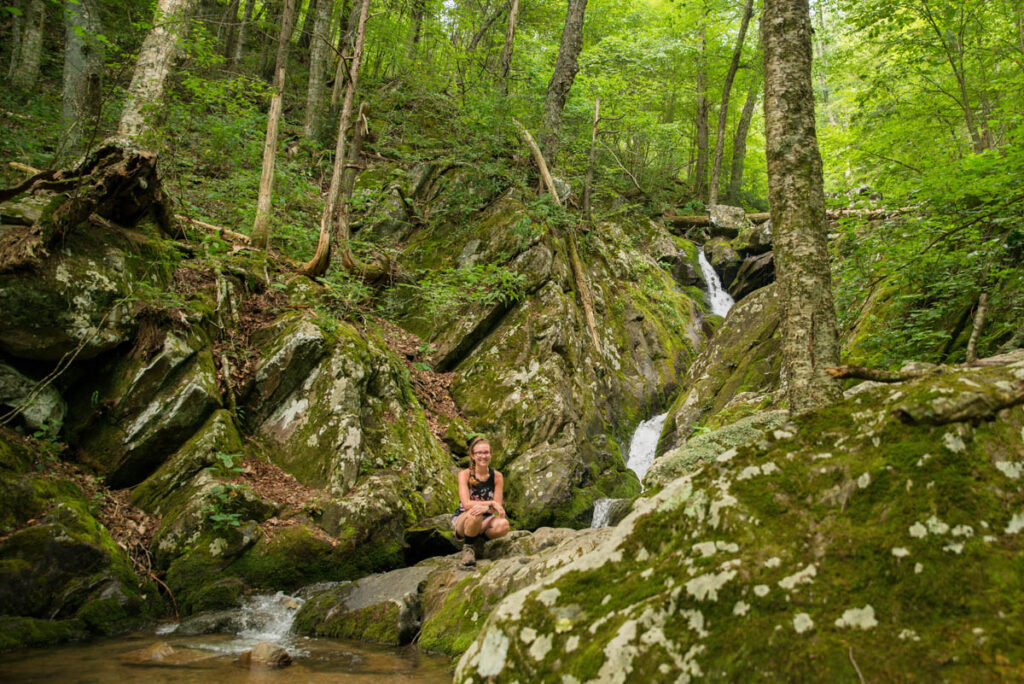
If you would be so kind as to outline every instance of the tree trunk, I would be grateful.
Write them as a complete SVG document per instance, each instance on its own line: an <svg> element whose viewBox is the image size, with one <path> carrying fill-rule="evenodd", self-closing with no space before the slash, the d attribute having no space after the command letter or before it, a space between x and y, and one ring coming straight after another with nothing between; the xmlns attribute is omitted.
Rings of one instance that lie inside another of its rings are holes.
<svg viewBox="0 0 1024 684"><path fill-rule="evenodd" d="M23 30L24 0L18 0L17 4L13 8L19 11L13 14L11 21L11 47L10 58L6 78L12 80L20 59L20 48Z"/></svg>
<svg viewBox="0 0 1024 684"><path fill-rule="evenodd" d="M330 46L330 26L332 18L333 2L329 0L321 0L317 6L316 20L313 29L312 41L310 45L310 61L306 108L303 132L306 137L311 137L315 134L319 127L322 100L326 82L326 71Z"/></svg>
<svg viewBox="0 0 1024 684"><path fill-rule="evenodd" d="M333 0L324 0L322 3L317 0L309 0L305 15L301 32L298 43L301 49L308 49L313 45L312 40L316 31L315 24L320 21L320 13L321 5L331 5ZM330 20L330 15L328 15L328 23Z"/></svg>
<svg viewBox="0 0 1024 684"><path fill-rule="evenodd" d="M230 61L232 69L236 68L241 58L244 48L246 31L251 21L255 4L255 0L247 0L241 21L238 28Z"/></svg>
<svg viewBox="0 0 1024 684"><path fill-rule="evenodd" d="M504 93L508 95L510 86L509 82L509 78L514 46L514 41L519 8L519 0L511 0L510 6L504 47L501 55L500 64L500 80Z"/></svg>
<svg viewBox="0 0 1024 684"><path fill-rule="evenodd" d="M62 115L65 126L67 143L70 149L74 150L89 128L96 123L99 115L101 99L101 77L104 57L103 44L95 37L101 33L98 14L91 6L92 0L66 0L64 10L66 26L65 56L63 76Z"/></svg>
<svg viewBox="0 0 1024 684"><path fill-rule="evenodd" d="M23 22L23 29L19 45L17 63L12 73L11 81L17 88L30 89L34 87L39 77L46 15L44 0L30 0L25 18Z"/></svg>
<svg viewBox="0 0 1024 684"><path fill-rule="evenodd" d="M734 136L733 151L729 191L729 201L734 205L738 205L744 170L747 137L760 88L760 78L755 76L750 86Z"/></svg>
<svg viewBox="0 0 1024 684"><path fill-rule="evenodd" d="M333 116L336 112L342 99L349 67L349 63L354 47L355 34L354 29L358 24L361 2L356 2L351 6L346 20L345 6L342 10L342 21L341 36L338 47L339 57L336 67L334 83L332 90L330 108Z"/></svg>
<svg viewBox="0 0 1024 684"><path fill-rule="evenodd" d="M344 211L338 211L338 204L345 205L339 196L346 167L347 135L351 120L364 44L370 0L361 0L355 31L352 59L347 80L336 142L334 163L331 180L320 222L320 235L316 252L313 258L299 269L299 273L312 277L320 277L330 265L330 245L332 228L335 228L335 236L342 251L343 260L347 263L354 262L349 243L349 228Z"/></svg>
<svg viewBox="0 0 1024 684"><path fill-rule="evenodd" d="M230 0L221 19L221 25L218 30L218 37L223 39L223 49L222 53L225 59L230 59L233 53L235 37L238 29L238 16L239 0Z"/></svg>
<svg viewBox="0 0 1024 684"><path fill-rule="evenodd" d="M730 65L724 82L716 132L715 149L709 188L709 206L717 204L719 180L724 153L724 142L731 88L738 69L747 30L753 9L753 0L746 0L743 12L740 29Z"/></svg>
<svg viewBox="0 0 1024 684"><path fill-rule="evenodd" d="M578 56L582 48L582 33L587 0L568 0L568 7L559 50L554 70L548 86L545 102L542 127L544 132L542 140L542 150L549 163L554 166L559 145L564 105L578 69Z"/></svg>
<svg viewBox="0 0 1024 684"><path fill-rule="evenodd" d="M965 362L971 365L977 361L977 344L980 338L981 332L984 326L988 305L988 292L982 292L979 297L975 314L974 322L971 335L967 346Z"/></svg>
<svg viewBox="0 0 1024 684"><path fill-rule="evenodd" d="M159 0L154 16L154 26L144 38L119 124L118 135L130 141L136 141L148 125L149 119L162 98L165 82L173 64L179 40L187 33L189 18L196 0Z"/></svg>
<svg viewBox="0 0 1024 684"><path fill-rule="evenodd" d="M598 127L600 119L599 110L599 98L595 97L595 103L592 127L592 137L583 198L583 216L588 222L592 222L591 211L591 196L597 147Z"/></svg>
<svg viewBox="0 0 1024 684"><path fill-rule="evenodd" d="M698 39L699 53L697 65L696 83L697 91L696 122L696 142L697 154L694 172L693 187L695 196L701 198L705 196L707 177L708 143L709 134L708 123L709 108L706 93L706 52L705 27L701 26Z"/></svg>
<svg viewBox="0 0 1024 684"><path fill-rule="evenodd" d="M269 111L256 213L252 234L254 243L268 250L270 239L270 220L272 191L279 125L282 112L289 41L293 28L297 0L285 0L277 46L273 92Z"/></svg>
<svg viewBox="0 0 1024 684"><path fill-rule="evenodd" d="M273 59L276 54L277 41L272 39L268 32L264 37L257 73L265 80L272 81L274 65ZM271 26L280 26L283 8L283 0L265 0L264 7L267 18L265 22Z"/></svg>
<svg viewBox="0 0 1024 684"><path fill-rule="evenodd" d="M412 60L415 56L421 39L422 31L422 25L425 13L426 5L426 0L412 0L412 18L413 29L407 52L407 59Z"/></svg>
<svg viewBox="0 0 1024 684"><path fill-rule="evenodd" d="M841 399L841 387L827 374L826 368L839 365L839 345L832 296L826 233L822 165L816 138L811 63L811 31L808 0L766 0L764 8L766 156L777 281L783 305L782 336L783 374L788 390L790 412L797 414Z"/></svg>

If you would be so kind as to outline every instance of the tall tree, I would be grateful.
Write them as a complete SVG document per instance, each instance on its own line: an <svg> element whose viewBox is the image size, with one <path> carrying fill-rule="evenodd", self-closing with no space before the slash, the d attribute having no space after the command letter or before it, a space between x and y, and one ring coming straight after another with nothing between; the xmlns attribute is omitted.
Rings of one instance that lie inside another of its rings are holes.
<svg viewBox="0 0 1024 684"><path fill-rule="evenodd" d="M247 0L243 11L243 15L235 35L233 47L230 58L230 63L232 68L236 67L241 58L244 48L246 37L246 32L251 22L256 0Z"/></svg>
<svg viewBox="0 0 1024 684"><path fill-rule="evenodd" d="M269 111L256 213L253 230L253 241L267 249L269 245L270 235L270 221L272 190L280 119L282 114L284 89L290 37L292 32L297 0L285 0L282 16L277 48L273 89Z"/></svg>
<svg viewBox="0 0 1024 684"><path fill-rule="evenodd" d="M98 13L93 6L95 0L65 0L64 9L66 32L63 76L62 115L66 127L68 144L73 149L91 122L95 121L99 114L101 80L104 54L103 43L99 38L101 31Z"/></svg>
<svg viewBox="0 0 1024 684"><path fill-rule="evenodd" d="M422 36L422 27L425 14L427 0L411 0L411 19L413 27L407 52L407 59L412 60L415 56L417 50Z"/></svg>
<svg viewBox="0 0 1024 684"><path fill-rule="evenodd" d="M507 25L505 42L500 61L500 81L506 96L509 92L509 78L513 53L515 35L519 9L519 0L511 0Z"/></svg>
<svg viewBox="0 0 1024 684"><path fill-rule="evenodd" d="M326 74L330 45L330 28L333 11L333 0L320 0L316 7L316 16L310 43L310 63L305 115L303 132L306 137L312 137L318 129L326 84Z"/></svg>
<svg viewBox="0 0 1024 684"><path fill-rule="evenodd" d="M559 49L553 73L548 86L544 107L543 122L542 150L549 163L554 166L560 140L561 128L564 106L573 82L578 71L578 57L582 48L583 28L587 0L568 0L568 6Z"/></svg>
<svg viewBox="0 0 1024 684"><path fill-rule="evenodd" d="M760 75L758 73L751 81L738 123L734 134L730 181L728 194L729 202L735 205L739 203L744 170L747 138L757 99L761 89Z"/></svg>
<svg viewBox="0 0 1024 684"><path fill-rule="evenodd" d="M698 42L698 56L696 78L696 86L697 94L695 127L696 133L696 163L693 169L693 186L694 194L698 197L705 196L707 177L707 170L709 127L708 123L709 109L707 94L706 26L706 16L699 29Z"/></svg>
<svg viewBox="0 0 1024 684"><path fill-rule="evenodd" d="M17 51L17 59L12 61L11 80L15 86L26 89L33 88L39 76L46 16L45 3L41 0L29 0L26 14L22 22L22 29Z"/></svg>
<svg viewBox="0 0 1024 684"><path fill-rule="evenodd" d="M839 400L841 389L825 370L839 363L839 344L832 295L826 232L822 164L817 144L811 66L811 31L808 0L765 0L764 14L766 158L777 281L783 305L782 332L783 371L788 390L790 409L795 414Z"/></svg>
<svg viewBox="0 0 1024 684"><path fill-rule="evenodd" d="M724 155L724 143L729 101L732 85L739 66L746 34L753 9L753 0L746 0L743 11L740 28L729 69L724 83L715 137L715 148L710 181L708 206L717 204L719 179Z"/></svg>
<svg viewBox="0 0 1024 684"><path fill-rule="evenodd" d="M310 48L315 30L315 22L319 20L319 15L320 3L316 0L309 0L301 31L299 38L299 47L305 49ZM327 0L324 4L332 4L331 0Z"/></svg>
<svg viewBox="0 0 1024 684"><path fill-rule="evenodd" d="M158 105L162 98L165 82L177 53L178 43L187 34L189 18L197 0L159 0L154 15L153 27L147 34L141 47L118 127L118 135L135 142L147 127L151 109Z"/></svg>

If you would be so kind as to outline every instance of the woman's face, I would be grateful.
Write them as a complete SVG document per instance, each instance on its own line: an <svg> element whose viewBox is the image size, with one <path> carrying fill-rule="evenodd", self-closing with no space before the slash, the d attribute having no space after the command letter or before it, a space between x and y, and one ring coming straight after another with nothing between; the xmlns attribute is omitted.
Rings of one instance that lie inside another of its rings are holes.
<svg viewBox="0 0 1024 684"><path fill-rule="evenodd" d="M474 445L472 452L472 460L482 468L488 467L491 460L491 446L486 442L481 441Z"/></svg>

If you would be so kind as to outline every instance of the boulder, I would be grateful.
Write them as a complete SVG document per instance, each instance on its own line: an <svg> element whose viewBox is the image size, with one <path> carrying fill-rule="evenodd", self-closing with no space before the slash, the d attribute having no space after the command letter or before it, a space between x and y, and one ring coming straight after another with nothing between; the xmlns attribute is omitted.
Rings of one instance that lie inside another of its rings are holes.
<svg viewBox="0 0 1024 684"><path fill-rule="evenodd" d="M832 406L805 414L753 443L723 451L697 471L673 481L654 496L638 499L630 515L590 552L544 574L496 605L458 663L454 679L461 683L510 680L557 681L569 676L575 681L682 679L831 681L850 678L855 669L865 681L943 678L967 681L1018 677L1024 626L1017 608L1024 583L1020 565L1021 536L1024 532L1024 413L1018 404L1024 376L1024 359L998 366L954 370L893 386L872 388Z"/></svg>
<svg viewBox="0 0 1024 684"><path fill-rule="evenodd" d="M727 240L723 238L714 238L703 244L703 250L707 259L718 275L724 288L728 290L733 282L743 261L738 252L732 248Z"/></svg>
<svg viewBox="0 0 1024 684"><path fill-rule="evenodd" d="M10 366L0 362L0 405L17 411L25 425L31 431L42 431L52 434L58 433L62 425L67 409L66 405L59 392L51 384L38 387L39 381L29 378Z"/></svg>
<svg viewBox="0 0 1024 684"><path fill-rule="evenodd" d="M731 284L728 288L729 293L737 302L754 291L775 282L774 259L774 253L770 251L760 255L744 257Z"/></svg>
<svg viewBox="0 0 1024 684"><path fill-rule="evenodd" d="M710 231L712 237L736 238L741 232L749 230L751 225L743 208L725 205L710 205L709 210L709 216L711 224Z"/></svg>
<svg viewBox="0 0 1024 684"><path fill-rule="evenodd" d="M741 231L739 235L730 242L731 246L744 257L761 254L772 250L771 219L758 224L752 224L747 228Z"/></svg>
<svg viewBox="0 0 1024 684"><path fill-rule="evenodd" d="M285 648L268 642L260 642L251 649L240 654L238 662L243 667L250 669L279 669L291 665L292 659Z"/></svg>

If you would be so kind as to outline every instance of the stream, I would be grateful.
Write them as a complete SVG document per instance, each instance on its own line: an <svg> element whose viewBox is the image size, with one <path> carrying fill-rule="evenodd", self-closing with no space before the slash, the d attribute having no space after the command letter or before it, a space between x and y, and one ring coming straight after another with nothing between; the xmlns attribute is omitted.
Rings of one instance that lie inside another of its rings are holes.
<svg viewBox="0 0 1024 684"><path fill-rule="evenodd" d="M653 463L659 437L663 426L668 414L666 412L641 422L635 430L631 440L626 467L635 472L641 481ZM620 499L602 498L596 500L591 527L605 527L609 525L611 518L617 507L625 504L630 499Z"/></svg>

